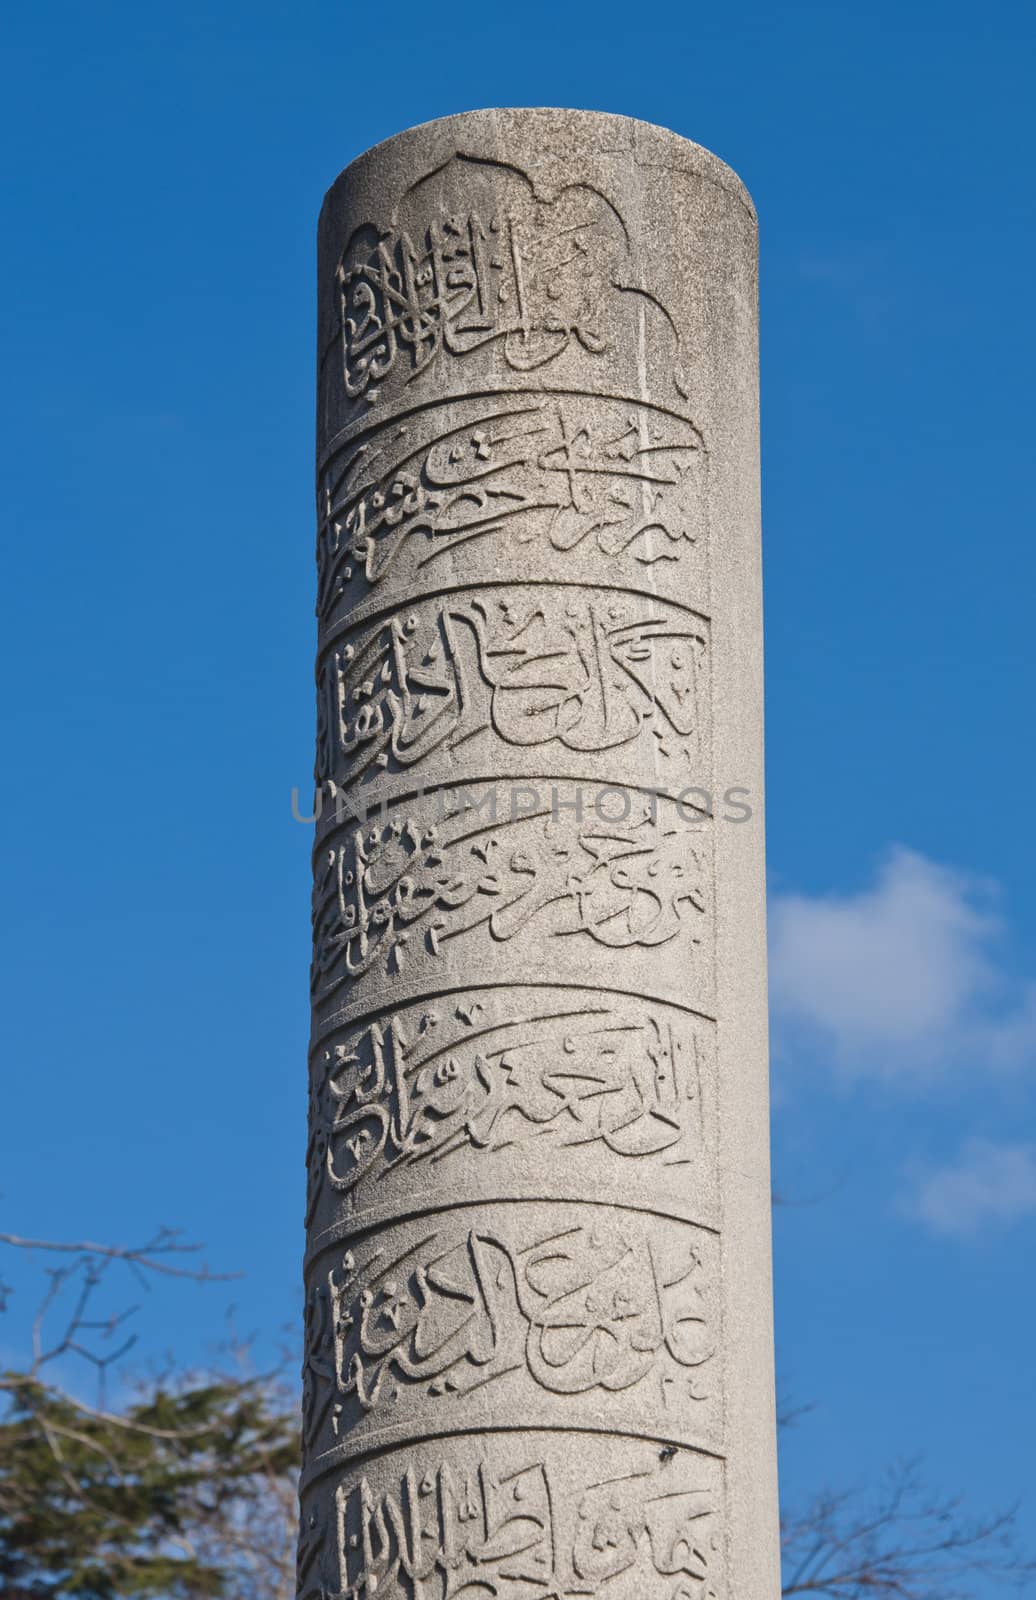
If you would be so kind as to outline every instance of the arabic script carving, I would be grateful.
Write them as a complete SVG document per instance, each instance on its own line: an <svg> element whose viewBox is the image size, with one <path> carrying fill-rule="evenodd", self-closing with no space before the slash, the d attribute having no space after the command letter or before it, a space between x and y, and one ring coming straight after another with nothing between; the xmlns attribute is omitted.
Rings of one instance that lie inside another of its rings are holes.
<svg viewBox="0 0 1036 1600"><path fill-rule="evenodd" d="M498 396L415 414L396 426L388 424L335 453L321 474L318 492L318 615L325 624L358 576L373 588L391 574L425 588L443 573L449 582L453 555L460 549L470 570L473 545L486 546L489 560L507 549L531 562L537 549L602 558L642 575L659 563L672 563L705 538L704 483L706 460L702 436L690 422L643 404L585 395L532 393Z"/></svg>
<svg viewBox="0 0 1036 1600"><path fill-rule="evenodd" d="M628 825L551 819L551 802L534 791L536 811L496 825L464 814L441 826L411 817L399 817L386 825L350 829L343 841L318 851L314 891L314 991L321 999L375 967L389 977L404 971L414 944L437 959L449 944L482 929L492 942L511 941L536 921L542 938L576 935L612 949L661 946L684 933L692 946L700 940L699 923L707 909L707 859L700 824L678 821L665 800L637 801L640 815Z"/></svg>
<svg viewBox="0 0 1036 1600"><path fill-rule="evenodd" d="M621 1166L646 1162L660 1173L704 1163L711 1117L711 1025L659 1006L594 992L584 998L567 991L539 994L486 991L428 1006L413 1007L339 1033L318 1049L314 1065L310 1123L308 1224L335 1216L322 1210L325 1197L353 1206L361 1196L368 1205L397 1180L402 1193L412 1197L415 1180L442 1167L445 1181L502 1151L534 1154L542 1170L555 1151L562 1163L588 1150Z"/></svg>
<svg viewBox="0 0 1036 1600"><path fill-rule="evenodd" d="M668 338L671 359L680 345L671 316L659 300L633 279L628 231L616 208L601 192L586 184L571 184L549 198L536 195L531 180L514 166L458 155L412 186L389 227L363 225L348 240L336 271L345 395L374 404L384 383L401 364L405 383L423 373L442 353L457 358L496 344L510 370L525 374L549 365L573 345L593 356L605 356L614 348L615 334L637 314L652 314ZM670 361L675 391L684 392L677 363Z"/></svg>
<svg viewBox="0 0 1036 1600"><path fill-rule="evenodd" d="M527 1415L531 1384L559 1398L637 1390L636 1406L674 1407L707 1400L711 1389L701 1376L688 1376L710 1363L715 1341L711 1236L687 1223L646 1221L637 1213L531 1202L481 1207L401 1227L358 1242L331 1266L317 1268L312 1284L304 1411L310 1445L334 1406L334 1435L354 1429L366 1415L381 1427L401 1417L412 1426L415 1406L432 1400L453 1405L493 1384L499 1391L498 1405Z"/></svg>
<svg viewBox="0 0 1036 1600"><path fill-rule="evenodd" d="M708 702L707 663L708 626L704 619L674 607L604 591L503 585L475 595L416 603L378 626L336 643L325 656L319 678L317 782L333 779L341 786L369 781L384 772L421 771L430 758L479 757L499 740L520 750L550 745L578 753L601 753L642 740L646 762L655 754L701 777Z"/></svg>
<svg viewBox="0 0 1036 1600"><path fill-rule="evenodd" d="M722 1600L720 1486L716 1463L685 1451L669 1465L641 1451L635 1463L618 1464L603 1450L598 1473L573 1478L573 1451L564 1459L564 1436L538 1448L525 1442L509 1444L507 1456L489 1440L481 1452L468 1447L465 1466L423 1450L408 1467L399 1463L340 1482L325 1503L312 1496L304 1515L298 1593L305 1600L473 1600ZM324 1516L334 1519L335 1538L324 1538ZM318 1536L306 1538L308 1522Z"/></svg>

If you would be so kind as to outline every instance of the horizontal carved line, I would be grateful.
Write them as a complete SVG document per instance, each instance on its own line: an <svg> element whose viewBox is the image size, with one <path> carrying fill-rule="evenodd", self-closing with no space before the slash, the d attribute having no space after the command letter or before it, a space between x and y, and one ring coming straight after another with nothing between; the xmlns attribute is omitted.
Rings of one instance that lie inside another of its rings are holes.
<svg viewBox="0 0 1036 1600"><path fill-rule="evenodd" d="M533 980L516 979L503 983L488 983L468 982L433 986L415 985L411 991L404 985L390 1000L374 1005L346 1006L316 1024L315 1019L309 1047L310 1066L315 1054L335 1032L367 1023L389 1015L401 1007L425 1001L440 1002L451 996L473 992L501 991L506 992L515 988L548 991L558 989L592 995L599 995L621 1001L631 999L645 1003L666 1006L699 1020L715 1025L718 1019L683 1002L637 991L620 990L557 980Z"/></svg>
<svg viewBox="0 0 1036 1600"><path fill-rule="evenodd" d="M374 434L413 415L470 401L490 400L499 396L508 399L535 399L542 396L566 396L621 405L630 405L657 413L689 426L700 434L699 424L689 415L645 398L583 389L537 384L533 387L497 385L487 388L469 389L446 395L438 394L433 398L408 405L403 404L381 411L375 420L368 415L347 424L331 437L318 457L317 471L322 474L338 453L366 434ZM698 448L704 456L710 453L703 439Z"/></svg>
<svg viewBox="0 0 1036 1600"><path fill-rule="evenodd" d="M710 614L676 599L672 599L651 589L632 589L627 585L612 585L604 582L591 584L541 578L491 579L457 583L446 587L417 589L412 594L366 610L361 606L356 609L361 614L343 619L332 628L319 634L316 658L317 673L329 649L347 634L406 608L426 601L451 598L466 593L504 589L547 588L552 590L573 589L592 594L598 592L621 595L663 606L670 606L706 623L712 623Z"/></svg>
<svg viewBox="0 0 1036 1600"><path fill-rule="evenodd" d="M355 1242L366 1235L375 1235L436 1211L394 1211L390 1201L378 1206L370 1206L347 1221L324 1229L315 1238L312 1254L306 1260L307 1271L331 1246ZM631 1213L641 1219L652 1218L676 1224L686 1224L717 1238L722 1237L722 1230L716 1223L703 1220L703 1213L680 1214L648 1204L640 1204L630 1197L631 1183L623 1187L623 1199L590 1201L574 1192L563 1191L551 1196L551 1203L573 1207L596 1204ZM485 1205L512 1204L543 1205L543 1196L513 1194L502 1199L499 1195L469 1197L454 1203L457 1210L467 1206L478 1209ZM715 1189L714 1163L707 1171L708 1184ZM709 1203L718 1211L718 1199L712 1196Z"/></svg>
<svg viewBox="0 0 1036 1600"><path fill-rule="evenodd" d="M575 1207L582 1206L599 1208L615 1212L628 1212L637 1216L651 1216L681 1226L696 1228L719 1239L723 1231L713 1224L684 1218L653 1206L588 1198L562 1198L552 1195L531 1198L500 1195L496 1196L481 1196L477 1199L445 1200L441 1203L424 1205L401 1211L387 1220L361 1224L354 1228L346 1221L325 1230L309 1242L304 1260L304 1273L314 1266L321 1256L346 1241L351 1242L373 1234L379 1234L410 1221L465 1210L477 1211L489 1205L525 1206L557 1203Z"/></svg>
<svg viewBox="0 0 1036 1600"><path fill-rule="evenodd" d="M651 796L675 806L683 790L671 795L655 786L632 782L618 781L611 783L599 776L578 772L541 773L531 772L519 774L499 773L466 774L459 780L441 779L394 795L384 802L387 811L445 792L501 784L514 788L535 787L546 795L554 788L569 784L591 787L603 792L612 789ZM332 823L324 823L323 818L316 825L317 836L311 854L311 865L315 867L318 857L338 835L358 826L373 827L381 824L380 807L372 786L370 802L361 816L348 816ZM475 832L486 832L518 822L550 817L552 810L548 807L516 817L503 817L488 821ZM714 814L686 800L683 805L703 822L715 822ZM468 813L463 807L444 816L442 826L461 819ZM707 792L692 784L686 787L697 793ZM608 819L597 818L603 827L608 825ZM558 809L565 809L563 792ZM613 826L627 825L617 818ZM482 820L472 811L473 820ZM592 800L587 809L592 813ZM584 820L593 821L592 814Z"/></svg>
<svg viewBox="0 0 1036 1600"><path fill-rule="evenodd" d="M300 1493L339 1468L351 1469L358 1463L376 1457L405 1451L434 1440L471 1438L478 1439L517 1433L532 1439L537 1435L561 1433L581 1437L607 1437L674 1448L688 1454L704 1457L725 1465L727 1457L716 1450L697 1444L690 1445L681 1437L673 1434L600 1427L538 1424L532 1428L520 1423L510 1425L501 1423L487 1428L426 1429L400 1440L350 1445L348 1441L311 1461L303 1471L300 1482Z"/></svg>
<svg viewBox="0 0 1036 1600"><path fill-rule="evenodd" d="M342 830L382 826L382 806L388 811L456 789L477 789L499 785L509 788L542 787L545 795L558 788L558 811L568 811L572 809L563 786L570 784L603 790L614 789L627 790L628 794L651 795L674 806L687 788L694 794L712 794L704 787L690 784L670 789L616 779L601 778L599 773L484 773L461 773L456 779L443 778L396 794L386 794L382 803L376 797L390 779L372 779L366 794L357 795L358 800L366 800L365 808L356 814L345 814L341 822L328 822L336 809L329 801L315 825L316 838L310 855L310 866L317 864L317 856ZM497 816L496 821L488 821L480 832L496 827L507 827L510 822L528 822L551 815L550 805L541 810L524 812L519 816ZM683 805L703 822L715 822L715 814L685 799ZM591 799L581 821L588 825L596 819L604 827L610 819L596 816ZM465 810L451 811L435 825L444 827L465 817ZM398 781L412 780L410 773L394 773ZM617 818L612 827L628 826ZM352 798L352 786L345 791L345 797ZM699 773L700 778L707 778L708 773Z"/></svg>

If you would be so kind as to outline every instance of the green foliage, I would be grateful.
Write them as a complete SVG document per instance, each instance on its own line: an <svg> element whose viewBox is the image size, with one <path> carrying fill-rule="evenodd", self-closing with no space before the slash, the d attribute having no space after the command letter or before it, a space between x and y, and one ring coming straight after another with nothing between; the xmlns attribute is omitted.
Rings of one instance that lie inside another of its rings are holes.
<svg viewBox="0 0 1036 1600"><path fill-rule="evenodd" d="M8 1404L0 1426L0 1592L6 1600L47 1600L58 1596L86 1600L149 1597L164 1600L205 1600L282 1592L283 1572L264 1573L262 1539L255 1538L257 1518L269 1533L270 1512L280 1519L276 1561L282 1563L290 1531L298 1441L296 1420L273 1386L259 1379L183 1380L171 1388L155 1387L118 1413L92 1410L33 1376L5 1372L0 1379Z"/></svg>

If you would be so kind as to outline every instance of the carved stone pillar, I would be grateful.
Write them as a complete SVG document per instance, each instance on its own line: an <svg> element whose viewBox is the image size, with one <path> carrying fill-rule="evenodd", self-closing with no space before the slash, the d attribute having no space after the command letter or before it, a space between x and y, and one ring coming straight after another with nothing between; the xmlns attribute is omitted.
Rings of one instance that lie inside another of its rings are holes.
<svg viewBox="0 0 1036 1600"><path fill-rule="evenodd" d="M300 1600L773 1600L778 1595L766 1059L755 217L740 180L710 153L661 129L613 115L555 110L493 110L447 118L403 133L359 157L329 191L320 224L318 486L319 636L311 1121Z"/></svg>

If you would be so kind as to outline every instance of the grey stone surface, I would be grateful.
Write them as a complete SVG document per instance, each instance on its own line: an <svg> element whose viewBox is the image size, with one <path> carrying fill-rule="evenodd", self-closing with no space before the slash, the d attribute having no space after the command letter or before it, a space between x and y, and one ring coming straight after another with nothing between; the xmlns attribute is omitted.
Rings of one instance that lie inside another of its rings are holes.
<svg viewBox="0 0 1036 1600"><path fill-rule="evenodd" d="M617 116L560 110L491 110L447 118L400 134L354 161L329 191L320 221L318 383L318 752L300 1600L773 1600L779 1593L772 1365L766 1032L755 212L738 178L711 154L664 130Z"/></svg>

